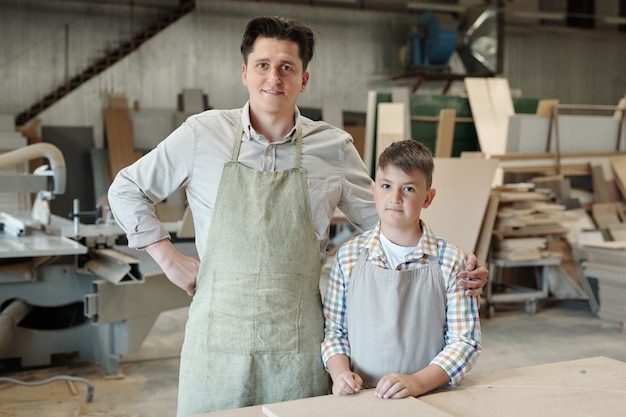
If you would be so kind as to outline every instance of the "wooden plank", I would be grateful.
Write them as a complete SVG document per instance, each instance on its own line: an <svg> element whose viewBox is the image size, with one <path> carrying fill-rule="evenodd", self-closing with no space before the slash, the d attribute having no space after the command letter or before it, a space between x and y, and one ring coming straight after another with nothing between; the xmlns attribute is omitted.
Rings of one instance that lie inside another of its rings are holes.
<svg viewBox="0 0 626 417"><path fill-rule="evenodd" d="M104 110L105 134L109 156L110 172L113 179L120 170L135 162L136 158L135 153L132 126L128 109L108 108Z"/></svg>
<svg viewBox="0 0 626 417"><path fill-rule="evenodd" d="M328 395L264 405L262 409L263 415L270 417L352 417L375 416L412 417L418 416L431 417L451 417L451 415L412 397L400 399L388 400L379 399L373 395L374 390L364 390L356 394L340 396Z"/></svg>
<svg viewBox="0 0 626 417"><path fill-rule="evenodd" d="M622 195L622 197L626 197L626 155L615 155L610 157L611 166L613 170L615 181Z"/></svg>
<svg viewBox="0 0 626 417"><path fill-rule="evenodd" d="M405 105L402 103L378 103L377 120L376 151L376 163L383 150L387 148L393 142L409 139L406 135L404 122L405 116Z"/></svg>
<svg viewBox="0 0 626 417"><path fill-rule="evenodd" d="M599 229L609 229L610 226L618 224L622 224L618 214L618 211L620 203L594 203L592 206L592 216L594 221Z"/></svg>
<svg viewBox="0 0 626 417"><path fill-rule="evenodd" d="M508 81L503 78L490 78L466 77L464 81L480 145L481 151L487 156L504 154L506 150L509 117L514 114L514 111Z"/></svg>
<svg viewBox="0 0 626 417"><path fill-rule="evenodd" d="M456 113L456 109L441 109L440 112L438 124L435 151L436 151L435 156L440 158L445 157L451 157L453 145Z"/></svg>
<svg viewBox="0 0 626 417"><path fill-rule="evenodd" d="M593 184L594 198L596 202L603 203L610 201L606 182L603 171L603 166L596 164L591 164L591 171Z"/></svg>
<svg viewBox="0 0 626 417"><path fill-rule="evenodd" d="M481 264L486 265L491 244L493 231L499 204L499 195L496 193L491 193L481 226L475 249L475 255Z"/></svg>
<svg viewBox="0 0 626 417"><path fill-rule="evenodd" d="M511 417L546 416L554 417L579 416L610 417L621 415L626 407L626 363L604 357L592 358L512 369L480 374L468 375L460 387L446 387L435 393L423 396L418 399L455 416L470 417L504 416Z"/></svg>
<svg viewBox="0 0 626 417"><path fill-rule="evenodd" d="M515 114L515 112L508 81L506 78L496 77L490 77L486 79L491 99L491 104L495 114L498 125L498 132L500 136L499 140L505 141L508 128L508 123L509 117ZM502 146L506 144L503 141Z"/></svg>
<svg viewBox="0 0 626 417"><path fill-rule="evenodd" d="M376 147L376 131L377 109L378 109L377 100L378 93L374 90L370 90L368 93L367 101L365 133L364 150L363 158L370 174L373 177L375 166L374 158Z"/></svg>
<svg viewBox="0 0 626 417"><path fill-rule="evenodd" d="M560 103L559 99L540 99L536 111L536 115L546 117L551 117L553 108Z"/></svg>
<svg viewBox="0 0 626 417"><path fill-rule="evenodd" d="M497 160L482 159L435 158L435 168L432 188L436 189L436 195L431 206L421 212L423 218L436 234L457 245L465 252L475 252L476 246L482 223L489 200L494 177L498 164Z"/></svg>
<svg viewBox="0 0 626 417"><path fill-rule="evenodd" d="M410 103L411 89L408 87L393 87L392 90L392 102L400 103L404 103L404 125L405 139L413 138L412 133L411 126Z"/></svg>
<svg viewBox="0 0 626 417"><path fill-rule="evenodd" d="M505 153L505 149L499 149L497 145L497 129L496 120L492 108L490 96L487 83L485 78L466 77L464 81L477 134L479 141L481 151L486 155L499 154Z"/></svg>

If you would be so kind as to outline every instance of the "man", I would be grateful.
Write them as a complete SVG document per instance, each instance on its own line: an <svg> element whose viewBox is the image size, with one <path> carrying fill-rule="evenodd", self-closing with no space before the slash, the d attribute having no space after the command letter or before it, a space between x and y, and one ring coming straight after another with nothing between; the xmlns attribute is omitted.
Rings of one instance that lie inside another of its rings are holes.
<svg viewBox="0 0 626 417"><path fill-rule="evenodd" d="M325 256L331 219L337 206L359 230L373 227L377 221L367 170L346 132L322 122L314 122L300 115L296 105L298 96L305 91L309 80L308 64L314 53L314 33L300 22L276 17L257 17L248 23L241 42L243 84L248 88L249 100L242 109L207 111L191 117L147 155L118 174L109 191L109 202L116 220L127 233L129 246L146 250L173 283L195 297L190 306L181 358L178 417L218 410L327 394L328 380L320 358L319 345L324 335L319 286L321 265ZM183 186L193 214L197 248L202 262L180 254L170 242L168 233L155 216L153 205ZM481 266L466 276L483 280L467 284L477 290L486 282L487 270ZM468 263L478 264L473 257Z"/></svg>

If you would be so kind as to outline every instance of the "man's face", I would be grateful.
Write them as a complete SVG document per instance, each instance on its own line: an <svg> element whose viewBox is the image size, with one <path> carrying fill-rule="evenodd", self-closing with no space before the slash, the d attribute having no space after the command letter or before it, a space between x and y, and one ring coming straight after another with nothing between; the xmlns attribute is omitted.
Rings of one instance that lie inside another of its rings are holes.
<svg viewBox="0 0 626 417"><path fill-rule="evenodd" d="M309 73L303 70L303 63L299 56L299 44L289 41L279 40L272 38L260 37L255 41L253 51L248 55L247 63L242 66L242 80L249 92L251 110L260 117L262 113L275 115L293 114L299 94L305 90L309 77Z"/></svg>

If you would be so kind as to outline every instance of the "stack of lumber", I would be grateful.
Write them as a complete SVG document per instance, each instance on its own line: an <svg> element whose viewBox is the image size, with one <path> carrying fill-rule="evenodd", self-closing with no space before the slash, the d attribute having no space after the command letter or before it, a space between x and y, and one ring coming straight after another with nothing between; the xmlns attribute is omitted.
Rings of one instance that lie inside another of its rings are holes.
<svg viewBox="0 0 626 417"><path fill-rule="evenodd" d="M587 299L572 251L569 237L577 234L572 232L572 227L576 227L580 222L581 210L567 210L565 206L557 203L551 190L537 188L531 183L497 187L492 190L492 200L497 202L493 225L491 248L491 259L496 260L519 261L539 261L557 258L561 260L560 265L548 267L549 271L548 275L550 292L554 297L564 299Z"/></svg>
<svg viewBox="0 0 626 417"><path fill-rule="evenodd" d="M546 192L533 191L528 189L516 189L496 188L493 192L498 194L499 203L493 230L493 254L496 259L527 260L540 259L558 255L548 250L548 241L550 237L566 235L569 230L560 223L570 216L564 206L550 201L550 195Z"/></svg>
<svg viewBox="0 0 626 417"><path fill-rule="evenodd" d="M624 323L626 314L626 241L610 241L606 242L583 244L582 249L586 260L582 263L584 274L589 278L596 278L598 282L598 300L599 308L597 314L604 321L611 323Z"/></svg>

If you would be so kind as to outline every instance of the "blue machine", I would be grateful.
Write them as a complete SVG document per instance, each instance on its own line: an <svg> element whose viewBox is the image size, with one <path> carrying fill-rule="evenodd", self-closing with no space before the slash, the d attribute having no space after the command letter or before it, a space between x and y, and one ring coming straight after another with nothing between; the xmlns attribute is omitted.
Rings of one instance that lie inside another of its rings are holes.
<svg viewBox="0 0 626 417"><path fill-rule="evenodd" d="M434 12L426 11L420 15L417 23L417 27L413 29L409 35L407 47L406 64L409 69L421 68L425 69L442 70L447 68L447 64L455 50L457 45L457 27L449 25L442 25Z"/></svg>

